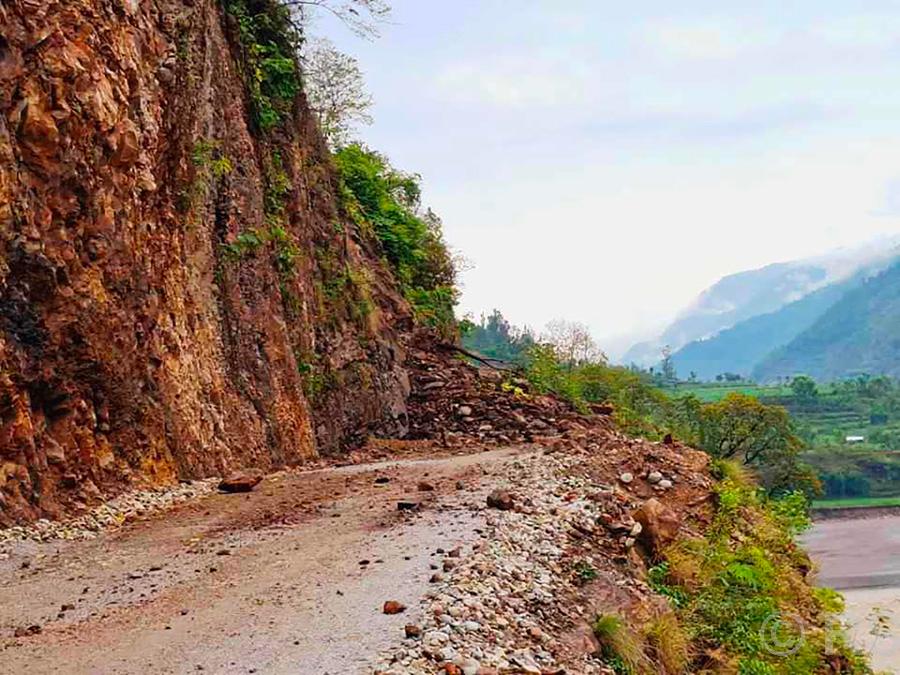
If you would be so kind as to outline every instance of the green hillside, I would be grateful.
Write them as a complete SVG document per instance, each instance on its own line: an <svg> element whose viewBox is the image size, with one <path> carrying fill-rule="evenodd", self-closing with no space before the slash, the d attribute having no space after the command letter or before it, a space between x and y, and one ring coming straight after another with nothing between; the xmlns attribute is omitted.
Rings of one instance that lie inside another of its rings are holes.
<svg viewBox="0 0 900 675"><path fill-rule="evenodd" d="M900 376L900 264L895 264L883 273L850 290L807 329L785 346L764 359L753 371L754 380L765 382L802 373L821 381L831 381L863 374L885 374L895 377Z"/></svg>
<svg viewBox="0 0 900 675"><path fill-rule="evenodd" d="M700 380L711 380L721 373L735 373L747 376L772 351L787 344L808 328L849 290L861 282L854 280L838 284L829 285L775 311L745 320L709 339L691 342L673 355L673 362L677 372L683 376L693 372Z"/></svg>

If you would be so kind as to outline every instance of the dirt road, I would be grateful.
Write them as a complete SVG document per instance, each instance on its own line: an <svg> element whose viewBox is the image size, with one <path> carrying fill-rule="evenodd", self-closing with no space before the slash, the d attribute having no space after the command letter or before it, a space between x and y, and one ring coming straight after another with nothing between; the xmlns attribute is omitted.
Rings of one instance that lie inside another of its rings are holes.
<svg viewBox="0 0 900 675"><path fill-rule="evenodd" d="M413 611L391 617L383 614L380 607L390 598L414 607L428 586L436 550L476 541L481 515L464 506L481 502L503 471L503 463L528 451L512 447L474 455L373 464L272 476L247 495L212 495L88 542L19 543L0 564L0 643L3 672L54 673L321 673L342 674L371 672L375 656L417 619ZM398 500L419 502L418 510L398 510Z"/></svg>

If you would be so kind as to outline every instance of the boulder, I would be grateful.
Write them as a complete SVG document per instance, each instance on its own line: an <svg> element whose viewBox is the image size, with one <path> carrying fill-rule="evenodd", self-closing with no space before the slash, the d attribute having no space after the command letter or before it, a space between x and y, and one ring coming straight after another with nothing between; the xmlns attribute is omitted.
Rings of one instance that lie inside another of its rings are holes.
<svg viewBox="0 0 900 675"><path fill-rule="evenodd" d="M249 492L262 481L262 475L258 473L242 472L236 472L223 479L219 484L218 489L223 492L230 493L242 493Z"/></svg>
<svg viewBox="0 0 900 675"><path fill-rule="evenodd" d="M677 513L654 498L651 498L633 513L634 520L642 526L639 536L639 540L646 545L651 555L657 556L665 546L674 541L681 527L681 520Z"/></svg>

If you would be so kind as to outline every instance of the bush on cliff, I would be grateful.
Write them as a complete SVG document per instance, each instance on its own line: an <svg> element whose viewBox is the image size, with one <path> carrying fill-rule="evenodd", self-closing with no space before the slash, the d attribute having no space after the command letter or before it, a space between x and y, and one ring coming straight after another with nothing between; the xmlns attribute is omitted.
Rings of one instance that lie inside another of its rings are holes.
<svg viewBox="0 0 900 675"><path fill-rule="evenodd" d="M418 175L404 173L393 168L385 157L358 144L351 144L335 152L335 161L341 181L344 207L363 235L372 237L377 241L403 292L421 322L450 332L454 324L453 308L457 301L456 272L452 257L443 239L439 217L429 210L422 210L420 180Z"/></svg>

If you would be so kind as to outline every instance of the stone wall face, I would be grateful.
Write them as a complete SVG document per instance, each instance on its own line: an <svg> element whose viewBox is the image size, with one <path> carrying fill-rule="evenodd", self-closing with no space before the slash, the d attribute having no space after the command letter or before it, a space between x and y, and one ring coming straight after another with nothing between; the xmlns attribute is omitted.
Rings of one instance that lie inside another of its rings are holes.
<svg viewBox="0 0 900 675"><path fill-rule="evenodd" d="M371 244L342 221L333 171L317 128L303 101L298 99L292 118L270 134L255 131L247 102L240 53L223 12L215 0L9 0L0 5L0 524L68 513L129 487L225 473L237 467L272 468L299 463L322 452L337 453L372 431L403 434L408 389L398 335L410 325L409 311ZM266 229L266 184L275 157L288 182L280 243L264 239L256 250L234 255L238 235ZM349 299L326 293L335 270L350 270L362 281ZM287 241L295 253L290 271L278 265L278 246Z"/></svg>

